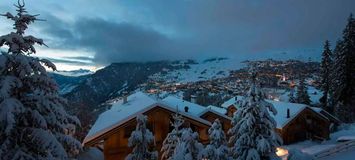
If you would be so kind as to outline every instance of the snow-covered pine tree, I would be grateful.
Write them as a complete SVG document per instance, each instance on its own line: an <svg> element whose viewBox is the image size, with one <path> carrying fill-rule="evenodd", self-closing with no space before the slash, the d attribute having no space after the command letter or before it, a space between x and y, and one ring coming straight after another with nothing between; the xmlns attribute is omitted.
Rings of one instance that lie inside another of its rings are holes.
<svg viewBox="0 0 355 160"><path fill-rule="evenodd" d="M324 46L324 50L322 54L321 69L321 88L323 92L323 96L320 99L321 105L323 109L331 113L332 113L332 109L329 106L329 101L330 83L330 78L332 63L332 58L331 60L332 55L332 51L330 49L330 44L328 40L326 40Z"/></svg>
<svg viewBox="0 0 355 160"><path fill-rule="evenodd" d="M38 20L37 15L31 15L27 13L24 2L17 4L17 15L13 15L9 12L3 15L14 22L14 29L17 31L0 37L0 47L5 45L8 46L8 53L2 52L0 56L0 154L1 159L10 159L17 160L22 159L31 160L64 159L66 160L75 155L81 150L81 144L73 136L76 126L81 124L76 117L67 114L64 108L66 101L59 96L57 85L54 80L49 77L44 66L56 70L55 65L48 60L29 56L37 52L34 47L35 44L41 45L45 45L43 40L30 35L25 35L25 31L30 24Z"/></svg>
<svg viewBox="0 0 355 160"><path fill-rule="evenodd" d="M292 103L296 103L296 99L294 95L294 89L291 89L289 95L288 94L289 98L289 102Z"/></svg>
<svg viewBox="0 0 355 160"><path fill-rule="evenodd" d="M310 105L311 101L307 91L308 89L306 85L305 84L305 79L303 78L301 78L299 82L299 85L297 86L296 101L298 103Z"/></svg>
<svg viewBox="0 0 355 160"><path fill-rule="evenodd" d="M335 72L335 68L337 68L336 62L336 58L339 52L342 47L342 41L340 40L339 39L336 43L335 49L333 51L332 58L332 62L330 76L330 84L329 99L329 106L333 109L332 113L336 112L335 111L335 107L336 103L337 103L335 98L336 98L334 94L337 89L338 85L339 81L338 83L337 77L338 73Z"/></svg>
<svg viewBox="0 0 355 160"><path fill-rule="evenodd" d="M348 23L343 33L343 37L342 41L338 44L337 49L335 52L334 69L333 67L334 75L334 82L331 87L334 88L334 91L332 99L334 100L335 104L335 112L338 117L344 122L351 122L355 121L355 61L355 21L351 14L348 19Z"/></svg>
<svg viewBox="0 0 355 160"><path fill-rule="evenodd" d="M281 145L282 141L278 134L275 132L276 124L275 120L269 115L269 111L273 113L273 114L277 114L277 112L273 106L273 105L265 101L265 95L260 88L259 84L257 84L257 76L256 72L252 70L251 73L250 89L249 90L239 105L240 106L234 114L232 121L232 128L228 132L230 136L229 142L231 146L231 155L233 159L240 160L262 160L277 157L275 152L277 146Z"/></svg>
<svg viewBox="0 0 355 160"><path fill-rule="evenodd" d="M154 137L153 135L146 126L147 120L147 116L142 115L138 115L136 119L137 123L136 128L136 130L132 132L130 137L128 140L128 145L129 147L133 147L132 153L129 154L126 158L126 160L153 160L158 159L158 153L155 151L149 151L149 145L154 142Z"/></svg>
<svg viewBox="0 0 355 160"><path fill-rule="evenodd" d="M181 127L184 122L184 121L181 115L178 112L172 116L173 118L173 122L171 122L171 127L172 125L173 129L167 136L164 140L163 143L161 150L162 154L161 159L165 159L169 160L173 159L171 158L173 154L179 140L181 136L182 132L180 127Z"/></svg>
<svg viewBox="0 0 355 160"><path fill-rule="evenodd" d="M209 143L206 147L203 152L203 158L214 160L227 160L229 159L228 155L229 153L229 149L227 143L226 136L222 128L222 126L219 120L220 119L216 119L209 130L208 129L209 138L210 142Z"/></svg>
<svg viewBox="0 0 355 160"><path fill-rule="evenodd" d="M202 144L198 142L198 137L199 137L198 133L194 132L193 132L191 128L185 128L182 130L182 134L181 137L178 142L177 146L172 157L172 160L194 160L201 159L202 156L203 146Z"/></svg>

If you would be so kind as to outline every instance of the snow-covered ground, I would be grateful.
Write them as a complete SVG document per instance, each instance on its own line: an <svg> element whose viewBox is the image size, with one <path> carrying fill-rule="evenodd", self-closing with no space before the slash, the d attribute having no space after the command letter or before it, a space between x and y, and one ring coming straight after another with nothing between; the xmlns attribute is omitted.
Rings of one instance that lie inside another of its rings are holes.
<svg viewBox="0 0 355 160"><path fill-rule="evenodd" d="M311 103L315 105L319 104L320 103L319 100L323 95L322 91L319 90L314 87L310 86L308 86L308 91L307 89L308 94L310 97ZM287 102L289 101L289 97L290 91L285 91L285 89L283 93L281 93L283 90L278 91L282 94L280 95L279 99L280 101ZM295 97L296 95L296 91L295 91L294 95Z"/></svg>
<svg viewBox="0 0 355 160"><path fill-rule="evenodd" d="M74 89L78 86L77 85L67 84L60 87L61 88L59 92L60 95L63 95L69 93Z"/></svg>
<svg viewBox="0 0 355 160"><path fill-rule="evenodd" d="M348 150L335 155L320 159L323 160L354 160L355 158L355 147L352 148Z"/></svg>
<svg viewBox="0 0 355 160"><path fill-rule="evenodd" d="M185 68L176 70L169 72L165 75L159 75L159 78L163 76L164 80L171 82L181 82L179 83L193 82L212 79L225 77L229 76L229 72L233 70L237 70L245 66L245 64L241 63L240 64L241 60L238 60L234 58L213 58L215 59L210 59L198 61L197 60L195 64L188 64L190 68L186 69ZM180 63L175 65L177 65L177 66L181 65L185 63L185 61L180 61Z"/></svg>
<svg viewBox="0 0 355 160"><path fill-rule="evenodd" d="M335 132L330 135L330 140L329 140L322 142L305 141L290 145L284 146L281 148L285 148L289 150L292 149L296 149L301 150L301 151L310 155L315 155L323 151L330 149L335 148L345 142L339 142L336 140L341 139L347 139L351 140L351 138L354 138L355 134L355 122L354 124L350 124L341 126L339 130L340 131ZM325 157L320 160L354 160L355 158L355 146L351 148L342 152L336 153L334 155Z"/></svg>
<svg viewBox="0 0 355 160"><path fill-rule="evenodd" d="M97 148L95 147L91 147L93 148L83 149L85 150L81 153L79 155L77 159L78 160L104 160L104 156L102 152L103 151L101 151Z"/></svg>
<svg viewBox="0 0 355 160"><path fill-rule="evenodd" d="M308 90L307 90L310 97L311 102L314 104L318 104L320 103L319 100L323 95L323 92L319 90L314 87L310 86L308 86Z"/></svg>

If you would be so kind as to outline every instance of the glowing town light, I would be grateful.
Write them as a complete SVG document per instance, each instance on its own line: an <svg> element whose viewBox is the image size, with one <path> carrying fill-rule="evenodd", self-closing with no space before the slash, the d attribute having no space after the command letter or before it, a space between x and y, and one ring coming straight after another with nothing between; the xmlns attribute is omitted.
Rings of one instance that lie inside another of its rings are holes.
<svg viewBox="0 0 355 160"><path fill-rule="evenodd" d="M288 155L288 150L283 148L277 147L276 149L277 151L276 152L277 156L282 157Z"/></svg>

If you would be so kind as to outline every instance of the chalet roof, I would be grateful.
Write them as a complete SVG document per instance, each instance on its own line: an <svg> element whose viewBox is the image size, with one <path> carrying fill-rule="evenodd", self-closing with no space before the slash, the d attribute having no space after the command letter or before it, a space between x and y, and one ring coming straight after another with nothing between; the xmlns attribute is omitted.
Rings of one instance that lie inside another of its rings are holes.
<svg viewBox="0 0 355 160"><path fill-rule="evenodd" d="M325 110L321 108L317 107L311 107L311 109L318 113L323 115L324 116L328 119L330 120L331 119L337 122L338 123L342 122L336 117L331 114Z"/></svg>
<svg viewBox="0 0 355 160"><path fill-rule="evenodd" d="M85 144L103 135L111 130L120 126L130 120L135 118L138 114L142 114L156 107L160 107L168 110L172 112L176 112L176 107L171 106L161 101L153 99L144 93L140 92L131 95L127 97L127 103L118 102L114 103L110 110L103 112L98 118L95 123L90 130L88 134L84 139L83 144ZM183 116L197 121L208 126L212 125L210 122L199 117L198 115L190 114L183 112L178 112Z"/></svg>
<svg viewBox="0 0 355 160"><path fill-rule="evenodd" d="M226 115L225 116L226 110L226 109L220 107L212 106L211 105L207 107L202 106L195 103L189 102L173 96L169 96L162 100L162 101L166 103L169 106L176 110L177 108L180 112L181 113L185 113L189 114L193 116L200 117L204 114L208 112L211 112L219 116L228 119L232 119ZM185 112L185 107L188 107L188 112Z"/></svg>
<svg viewBox="0 0 355 160"><path fill-rule="evenodd" d="M268 102L272 104L277 111L277 114L275 115L271 112L269 110L269 114L273 117L277 124L277 128L281 129L285 126L300 113L309 106L302 104L292 103L269 100L265 100ZM236 102L235 98L234 97L224 103L225 105L223 106L228 106L233 105L238 108L239 107L237 102L237 100L238 101L243 99L243 97L239 95ZM289 109L290 113L290 118L287 118L287 109ZM321 116L325 117L322 115L321 115Z"/></svg>
<svg viewBox="0 0 355 160"><path fill-rule="evenodd" d="M188 107L188 111L187 113L195 116L199 116L206 108L206 107L193 103L192 103L188 101L183 100L173 96L169 96L161 100L170 106L174 108L179 110L181 112L185 112L185 107Z"/></svg>
<svg viewBox="0 0 355 160"><path fill-rule="evenodd" d="M127 97L127 103L123 104L123 102L121 101L113 104L111 108L111 109L108 110L99 115L99 116L95 123L92 127L86 137L90 137L96 134L100 131L121 121L128 117L127 116L136 114L137 113L143 109L156 103L156 100L153 99L145 94L141 92L137 92Z"/></svg>
<svg viewBox="0 0 355 160"><path fill-rule="evenodd" d="M210 112L215 114L226 119L231 120L231 117L228 116L223 113L217 111L213 109L211 109L211 106L208 106L204 111L199 114L199 117L203 116L205 113ZM213 106L213 107L220 108L220 107Z"/></svg>
<svg viewBox="0 0 355 160"><path fill-rule="evenodd" d="M307 105L303 104L291 103L277 101L269 100L265 100L268 102L272 104L277 111L277 114L275 115L271 114L273 113L271 112L268 113L273 117L277 124L277 128L281 129L285 126L300 113L305 109L307 108ZM290 118L287 118L287 109L289 109L290 113Z"/></svg>
<svg viewBox="0 0 355 160"><path fill-rule="evenodd" d="M240 100L242 100L243 96L238 96L234 97L228 100L221 105L221 107L226 108L226 110L229 106L233 105L236 106L236 103Z"/></svg>
<svg viewBox="0 0 355 160"><path fill-rule="evenodd" d="M206 107L217 112L224 115L227 113L227 110L224 108L211 105L210 105Z"/></svg>

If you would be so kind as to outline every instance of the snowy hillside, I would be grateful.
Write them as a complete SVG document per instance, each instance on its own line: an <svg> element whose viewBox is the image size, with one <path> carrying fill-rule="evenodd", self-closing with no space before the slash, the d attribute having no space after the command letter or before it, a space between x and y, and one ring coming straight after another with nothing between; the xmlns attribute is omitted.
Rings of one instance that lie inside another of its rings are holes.
<svg viewBox="0 0 355 160"><path fill-rule="evenodd" d="M84 75L80 76L68 76L60 74L59 74L56 72L50 72L49 75L56 80L56 81L59 86L59 93L62 95L66 94L70 92L80 84L81 82L82 81L91 75L91 74ZM73 75L72 73L71 75ZM77 73L76 75L78 75Z"/></svg>
<svg viewBox="0 0 355 160"><path fill-rule="evenodd" d="M159 62L135 63L114 63L94 73L95 74L88 75L73 88L67 88L72 90L64 95L73 105L84 105L90 108L94 108L112 98L119 97L125 91L130 92L137 89L139 85L145 83L150 75L161 72L165 68L169 68L171 63L160 61Z"/></svg>
<svg viewBox="0 0 355 160"><path fill-rule="evenodd" d="M178 69L168 72L164 74L160 73L155 74L150 78L158 78L167 82L178 82L182 83L199 81L220 78L229 76L230 71L234 70L238 70L244 66L239 60L228 58L210 58L210 59L195 61L188 60L186 61L177 61L172 64L174 66L181 66L185 65L187 67L182 67Z"/></svg>

